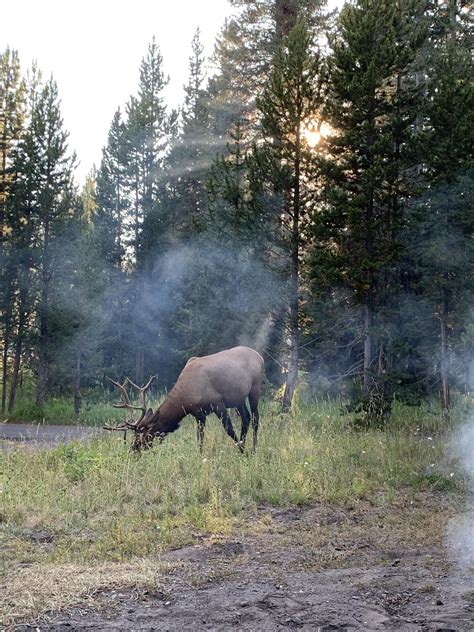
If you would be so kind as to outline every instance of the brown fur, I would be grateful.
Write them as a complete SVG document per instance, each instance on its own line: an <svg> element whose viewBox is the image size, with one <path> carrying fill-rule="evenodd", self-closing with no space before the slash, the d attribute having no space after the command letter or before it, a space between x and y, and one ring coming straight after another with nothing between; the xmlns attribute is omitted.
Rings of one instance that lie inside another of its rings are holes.
<svg viewBox="0 0 474 632"><path fill-rule="evenodd" d="M189 414L193 415L198 423L198 440L202 448L205 420L207 415L213 412L220 418L226 430L242 449L250 421L252 421L255 448L256 444L259 418L258 407L264 368L263 358L254 350L244 346L240 346L207 356L190 358L179 376L175 385L155 413L150 410L140 424L132 447L137 450L150 446L155 435L161 439L178 428L182 419ZM242 428L240 441L236 438L227 409L236 407L242 419ZM250 400L251 416L246 406L246 398Z"/></svg>

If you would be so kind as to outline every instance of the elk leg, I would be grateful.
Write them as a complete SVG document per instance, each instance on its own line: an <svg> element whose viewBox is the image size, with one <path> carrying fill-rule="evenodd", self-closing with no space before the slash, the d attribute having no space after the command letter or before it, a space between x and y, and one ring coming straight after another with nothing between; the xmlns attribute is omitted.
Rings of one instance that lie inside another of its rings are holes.
<svg viewBox="0 0 474 632"><path fill-rule="evenodd" d="M222 405L215 408L215 413L220 419L227 433L236 443L239 447L240 451L243 452L243 449L236 435L229 415L227 410L224 405Z"/></svg>
<svg viewBox="0 0 474 632"><path fill-rule="evenodd" d="M257 391L251 391L249 395L249 400L251 412L251 418L253 430L253 450L256 451L257 442L257 438L259 423L259 413L258 409L259 397L260 393L256 390Z"/></svg>
<svg viewBox="0 0 474 632"><path fill-rule="evenodd" d="M203 415L201 416L197 416L195 417L197 422L197 439L199 447L200 452L202 453L203 449L204 433L206 417Z"/></svg>
<svg viewBox="0 0 474 632"><path fill-rule="evenodd" d="M251 418L250 417L250 413L245 403L245 401L241 406L236 408L236 409L240 416L242 421L241 433L240 438L240 442L244 448L245 441L249 426Z"/></svg>

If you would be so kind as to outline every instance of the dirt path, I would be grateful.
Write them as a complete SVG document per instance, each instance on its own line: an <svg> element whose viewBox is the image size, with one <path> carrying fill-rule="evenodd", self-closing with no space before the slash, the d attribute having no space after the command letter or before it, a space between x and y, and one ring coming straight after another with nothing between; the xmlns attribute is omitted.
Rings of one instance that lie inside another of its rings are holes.
<svg viewBox="0 0 474 632"><path fill-rule="evenodd" d="M99 429L90 427L35 424L5 423L0 423L0 448L8 448L12 442L25 444L32 447L36 446L53 445L87 437L91 437L98 433Z"/></svg>
<svg viewBox="0 0 474 632"><path fill-rule="evenodd" d="M34 628L42 630L155 630L166 631L233 630L270 632L275 630L356 631L413 631L462 632L474 629L474 595L473 568L460 567L452 562L436 531L443 508L434 516L432 527L420 503L419 507L375 508L368 505L346 510L320 506L302 509L281 510L263 509L253 534L245 534L226 540L198 538L195 545L162 554L161 560L167 567L162 578L162 588L156 591L134 592L129 589L100 592L94 596L96 608L79 608L49 614L47 619L30 626L17 626L17 632ZM438 501L434 498L426 501L434 507Z"/></svg>

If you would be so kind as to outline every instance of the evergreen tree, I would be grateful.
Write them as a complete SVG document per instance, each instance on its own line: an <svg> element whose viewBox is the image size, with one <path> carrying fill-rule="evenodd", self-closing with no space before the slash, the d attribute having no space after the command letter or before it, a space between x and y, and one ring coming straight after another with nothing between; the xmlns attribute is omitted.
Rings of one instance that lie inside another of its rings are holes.
<svg viewBox="0 0 474 632"><path fill-rule="evenodd" d="M0 55L0 228L0 235L3 236L6 228L4 215L9 183L11 179L11 164L10 155L13 147L18 141L23 128L25 112L25 83L21 76L19 57L17 51L7 48L5 52Z"/></svg>
<svg viewBox="0 0 474 632"><path fill-rule="evenodd" d="M145 368L145 349L147 345L146 330L138 325L141 308L146 296L145 283L147 274L151 274L162 231L162 217L160 211L160 200L166 178L165 171L165 161L176 127L176 112L168 113L164 100L163 91L168 81L163 72L161 55L154 37L141 64L138 95L131 97L127 105L124 132L127 193L126 228L125 241L128 258L127 264L130 269L139 271L127 289L126 301L130 307L134 305L128 316L132 323L137 323L132 329L135 335L128 340L136 357L134 376L138 382L143 380Z"/></svg>
<svg viewBox="0 0 474 632"><path fill-rule="evenodd" d="M109 132L107 143L103 150L102 159L96 178L96 208L93 218L95 239L104 262L113 269L122 270L125 264L125 215L127 204L125 179L126 163L125 131L121 116L120 108L114 115Z"/></svg>
<svg viewBox="0 0 474 632"><path fill-rule="evenodd" d="M280 205L276 205L276 219L283 237L278 246L283 252L284 268L287 281L288 302L287 335L290 348L287 379L283 400L284 411L290 409L298 375L299 357L301 282L301 263L308 219L317 204L317 188L318 172L313 151L307 140L308 132L314 121L320 120L324 86L324 72L321 56L314 51L312 38L304 22L298 21L277 53L267 86L258 104L262 115L262 128L268 142L262 152L267 156L270 171L269 175L272 186L281 199Z"/></svg>
<svg viewBox="0 0 474 632"><path fill-rule="evenodd" d="M17 162L18 176L17 180L18 194L22 196L22 204L29 214L27 219L32 238L30 248L38 291L36 310L38 331L37 338L37 351L38 355L36 400L38 405L43 404L48 384L48 378L55 342L52 327L52 306L56 282L61 273L61 258L58 256L64 244L65 232L73 212L73 202L72 175L75 158L68 155L67 144L67 132L64 132L56 83L52 79L41 89L31 115L31 120L18 149Z"/></svg>
<svg viewBox="0 0 474 632"><path fill-rule="evenodd" d="M328 159L326 172L327 182L324 203L315 219L313 230L316 244L312 252L314 280L319 287L334 283L348 292L350 304L360 307L362 352L361 370L363 395L375 416L385 411L387 399L384 392L380 394L378 381L386 372L387 343L384 339L383 308L387 303L387 293L398 291L393 282L393 271L401 253L400 232L403 222L403 205L410 193L412 170L417 164L414 133L418 109L418 93L413 65L424 38L422 15L424 2L391 3L384 0L358 0L351 4L346 4L340 13L337 30L331 41L329 96L325 115L333 131L327 142ZM381 394L380 406L374 404Z"/></svg>
<svg viewBox="0 0 474 632"><path fill-rule="evenodd" d="M104 289L110 281L95 240L93 219L96 207L95 182L92 173L87 179L81 194L75 198L74 210L65 232L67 239L61 254L62 268L55 290L55 311L57 332L56 336L60 341L61 345L55 345L53 367L56 387L73 394L75 414L79 414L82 404L82 387L96 384L101 377L104 365L104 352L107 348L105 342L110 324L105 318L108 313L108 304L104 304Z"/></svg>
<svg viewBox="0 0 474 632"><path fill-rule="evenodd" d="M21 76L19 59L17 51L7 48L5 52L0 55L0 244L1 248L0 259L1 270L0 277L0 320L2 331L2 340L3 346L1 359L2 363L2 414L5 414L7 393L8 366L9 354L14 323L15 288L16 274L13 247L12 227L7 218L7 204L12 181L14 175L11 156L20 137L24 125L25 107L25 83Z"/></svg>
<svg viewBox="0 0 474 632"><path fill-rule="evenodd" d="M189 79L184 88L185 96L181 117L181 131L178 138L174 141L168 161L169 180L162 199L162 215L167 211L170 226L169 230L176 239L185 240L202 227L207 200L206 185L209 168L214 152L209 132L208 98L204 88L205 79L203 49L198 28L192 40L192 53L189 59Z"/></svg>
<svg viewBox="0 0 474 632"><path fill-rule="evenodd" d="M137 96L132 96L127 106L127 117L125 125L126 155L127 170L126 175L129 191L129 242L133 255L133 265L141 268L145 254L151 246L150 242L143 248L143 222L154 214L163 180L164 159L169 149L170 141L175 132L176 116L175 112L168 114L162 93L168 82L162 68L163 61L154 37L140 66L140 78Z"/></svg>
<svg viewBox="0 0 474 632"><path fill-rule="evenodd" d="M434 17L434 29L430 39L431 55L426 70L428 76L426 95L425 124L421 135L423 143L423 176L427 191L413 207L412 219L415 229L411 242L413 258L411 268L416 271L415 290L429 300L439 328L439 370L443 410L447 416L450 405L450 373L454 374L450 358L453 354L450 338L465 331L472 297L472 272L473 254L471 237L474 227L469 193L472 189L472 157L474 100L471 82L472 64L469 37L466 25L465 1L450 0L438 3Z"/></svg>
<svg viewBox="0 0 474 632"><path fill-rule="evenodd" d="M329 24L329 17L323 12L327 0L264 0L257 2L250 0L231 0L236 13L226 23L217 41L213 60L219 71L210 81L210 89L212 116L217 136L225 134L237 121L241 122L243 132L247 140L255 137L256 127L255 123L256 99L262 92L270 72L274 57L284 37L287 37L299 18L305 20L310 31L322 33Z"/></svg>
<svg viewBox="0 0 474 632"><path fill-rule="evenodd" d="M218 156L212 165L208 185L208 207L205 220L195 234L189 248L184 250L186 265L183 273L179 290L175 295L177 309L174 326L179 350L183 357L199 353L208 353L224 347L245 343L263 350L265 343L264 333L269 326L271 314L280 298L276 289L274 276L267 263L265 224L262 207L259 198L259 181L255 181L253 160L243 152L240 124L231 133L232 142L228 143L226 154Z"/></svg>

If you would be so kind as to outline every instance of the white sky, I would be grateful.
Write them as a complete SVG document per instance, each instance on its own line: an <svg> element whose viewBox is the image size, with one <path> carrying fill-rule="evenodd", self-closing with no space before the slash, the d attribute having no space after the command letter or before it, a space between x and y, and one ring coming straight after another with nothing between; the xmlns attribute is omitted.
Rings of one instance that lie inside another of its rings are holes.
<svg viewBox="0 0 474 632"><path fill-rule="evenodd" d="M58 84L65 127L70 133L69 142L70 148L76 150L80 164L77 171L78 181L82 182L94 163L99 164L113 115L118 106L123 107L130 95L136 93L141 59L145 55L148 44L155 35L163 56L165 72L171 76L166 96L168 101L174 108L181 103L183 96L182 86L187 80L191 41L196 28L200 27L206 56L212 53L215 36L230 12L228 0L132 0L16 0L2 5L2 27L0 31L0 52L8 46L18 50L23 71L36 59L45 79L53 75Z"/></svg>
<svg viewBox="0 0 474 632"><path fill-rule="evenodd" d="M2 5L2 27L0 31L0 52L8 46L18 50L24 74L35 58L45 78L53 75L58 84L65 127L70 132L69 147L76 151L80 162L77 172L78 180L81 184L95 162L98 167L113 115L118 106L123 107L130 95L136 93L140 63L154 34L163 56L165 72L171 76L166 95L170 105L176 108L183 100L182 86L187 80L191 41L196 28L200 26L206 57L212 53L216 34L231 11L227 0L76 0L16 0Z"/></svg>

